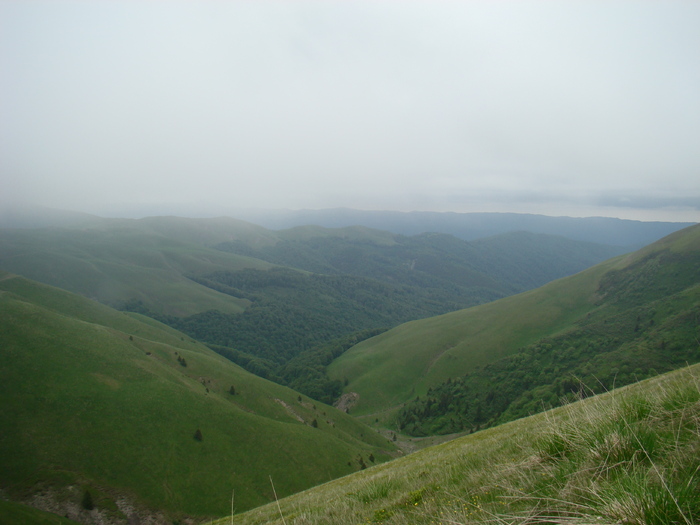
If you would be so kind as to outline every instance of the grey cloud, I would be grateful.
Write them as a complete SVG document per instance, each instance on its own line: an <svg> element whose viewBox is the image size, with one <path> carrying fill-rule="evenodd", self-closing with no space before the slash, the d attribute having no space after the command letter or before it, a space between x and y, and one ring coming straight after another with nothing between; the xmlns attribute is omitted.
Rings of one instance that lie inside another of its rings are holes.
<svg viewBox="0 0 700 525"><path fill-rule="evenodd" d="M392 2L74 3L55 1L0 3L0 75L6 80L0 102L0 174L7 198L22 198L95 212L122 204L161 210L169 204L200 202L218 209L239 206L324 208L335 206L466 211L490 201L500 208L529 202L540 214L558 211L568 203L611 211L611 207L697 206L700 157L695 143L700 135L700 70L696 54L700 41L696 26L700 9L696 3L498 2ZM628 206L618 196L635 195Z"/></svg>

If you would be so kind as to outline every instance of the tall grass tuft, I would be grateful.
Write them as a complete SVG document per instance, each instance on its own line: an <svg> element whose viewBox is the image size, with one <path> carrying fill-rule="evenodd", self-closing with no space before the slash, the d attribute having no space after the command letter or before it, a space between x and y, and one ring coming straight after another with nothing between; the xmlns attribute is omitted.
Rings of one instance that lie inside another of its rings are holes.
<svg viewBox="0 0 700 525"><path fill-rule="evenodd" d="M610 394L606 403L596 400L567 408L568 419L553 426L537 444L537 467L531 469L530 475L544 477L546 481L533 484L525 499L536 502L542 516L566 516L570 522L594 519L598 522L648 525L678 523L692 524L700 518L700 449L700 395L695 378L687 375L649 390Z"/></svg>

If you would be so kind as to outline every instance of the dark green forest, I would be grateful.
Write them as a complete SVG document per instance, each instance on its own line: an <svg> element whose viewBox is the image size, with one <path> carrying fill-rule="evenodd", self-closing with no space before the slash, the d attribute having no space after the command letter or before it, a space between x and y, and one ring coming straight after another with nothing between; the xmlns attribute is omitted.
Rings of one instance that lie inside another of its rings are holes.
<svg viewBox="0 0 700 525"><path fill-rule="evenodd" d="M269 270L246 269L238 272L217 272L196 280L223 293L251 300L250 306L241 314L229 315L211 311L184 318L170 319L168 323L198 340L231 348L279 363L287 362L301 352L358 331L394 326L410 320L436 315L463 307L450 293L431 289L382 283L376 280L348 275L332 275L310 274L286 268L277 268Z"/></svg>
<svg viewBox="0 0 700 525"><path fill-rule="evenodd" d="M286 363L280 365L270 360L258 357L224 346L209 344L210 348L231 361L259 376L287 386L307 396L327 404L332 404L342 393L343 384L339 381L329 379L326 373L327 366L336 358L353 346L366 339L382 333L385 329L376 329L357 332L303 351Z"/></svg>

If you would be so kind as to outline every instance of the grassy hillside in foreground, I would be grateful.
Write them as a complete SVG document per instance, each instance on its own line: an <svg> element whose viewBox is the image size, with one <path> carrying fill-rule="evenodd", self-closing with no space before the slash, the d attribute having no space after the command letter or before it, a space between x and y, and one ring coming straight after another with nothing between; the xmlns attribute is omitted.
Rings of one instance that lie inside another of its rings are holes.
<svg viewBox="0 0 700 525"><path fill-rule="evenodd" d="M69 511L89 490L98 510L109 518L163 515L173 519L188 516L203 518L225 514L229 508L231 490L235 490L238 509L250 508L273 500L268 478L273 477L277 494L287 495L389 458L395 452L392 444L347 415L245 371L178 332L144 317L117 311L74 294L5 273L0 274L0 346L3 352L0 373L0 488L12 500L31 503L38 497Z"/></svg>
<svg viewBox="0 0 700 525"><path fill-rule="evenodd" d="M693 312L697 309L700 274L700 226L693 226L669 236L635 253L610 260L573 276L555 281L538 289L487 304L433 318L408 323L359 344L348 351L330 365L328 371L330 378L348 382L345 392L355 392L361 395L354 414L370 414L395 407L419 396L425 396L429 389L456 377L470 374L539 342L550 344L553 338L569 335L575 331L583 331L580 343L590 336L592 323L604 325L617 315L621 332L605 334L607 349L591 348L587 357L592 358L604 351L608 352L643 336L651 331L665 329L673 340L673 318L688 314L690 323L694 322ZM631 315L631 326L624 332ZM644 316L646 325L639 324Z"/></svg>
<svg viewBox="0 0 700 525"><path fill-rule="evenodd" d="M381 523L389 525L410 523L417 525L501 524L518 525L541 523L565 525L612 524L643 525L694 524L700 519L700 367L696 365L630 386L416 452L408 456L357 473L239 515L217 521L218 525L238 524L335 525Z"/></svg>

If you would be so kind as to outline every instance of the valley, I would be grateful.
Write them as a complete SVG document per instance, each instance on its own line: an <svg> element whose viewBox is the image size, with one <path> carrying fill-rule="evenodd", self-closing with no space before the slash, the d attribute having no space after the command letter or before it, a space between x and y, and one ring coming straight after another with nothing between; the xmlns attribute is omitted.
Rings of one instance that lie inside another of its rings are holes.
<svg viewBox="0 0 700 525"><path fill-rule="evenodd" d="M6 430L0 439L1 495L14 502L37 506L82 523L152 520L200 523L230 514L233 495L236 514L265 504L340 478L347 492L321 496L344 502L334 516L321 513L320 522L337 524L346 511L377 522L401 523L412 506L425 508L425 520L444 506L444 490L467 490L431 472L431 483L390 479L375 484L381 472L398 472L407 465L445 464L465 446L449 439L468 434L469 443L491 443L479 454L512 457L494 444L522 428L540 428L543 409L563 413L559 405L590 397L642 380L653 386L656 376L700 361L700 226L683 228L639 250L539 233L515 231L467 241L445 233L428 232L406 235L356 226L337 228L306 226L274 231L241 220L162 217L134 220L63 216L64 227L0 228L0 344L3 350L0 421ZM292 498L281 500L289 520L317 514L316 503ZM0 514L31 512L7 503ZM349 401L340 411L332 406L343 393ZM261 522L253 510L240 523ZM83 503L88 492L93 510Z"/></svg>

